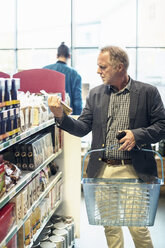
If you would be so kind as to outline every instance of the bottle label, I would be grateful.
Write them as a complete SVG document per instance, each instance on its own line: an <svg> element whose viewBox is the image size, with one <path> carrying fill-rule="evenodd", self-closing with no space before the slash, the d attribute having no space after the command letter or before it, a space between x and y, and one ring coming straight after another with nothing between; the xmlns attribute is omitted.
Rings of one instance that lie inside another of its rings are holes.
<svg viewBox="0 0 165 248"><path fill-rule="evenodd" d="M9 106L12 105L12 101L5 101L5 106Z"/></svg>

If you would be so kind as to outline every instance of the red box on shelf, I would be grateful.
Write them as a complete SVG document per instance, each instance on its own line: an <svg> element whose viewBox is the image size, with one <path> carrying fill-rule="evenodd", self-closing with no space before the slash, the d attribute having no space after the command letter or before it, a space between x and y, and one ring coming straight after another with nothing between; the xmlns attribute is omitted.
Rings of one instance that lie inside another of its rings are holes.
<svg viewBox="0 0 165 248"><path fill-rule="evenodd" d="M7 234L14 224L16 219L15 214L15 204L13 203L9 203L7 204L1 209L0 210L0 242L4 239Z"/></svg>
<svg viewBox="0 0 165 248"><path fill-rule="evenodd" d="M6 248L17 248L17 235L16 233L8 243L7 242Z"/></svg>

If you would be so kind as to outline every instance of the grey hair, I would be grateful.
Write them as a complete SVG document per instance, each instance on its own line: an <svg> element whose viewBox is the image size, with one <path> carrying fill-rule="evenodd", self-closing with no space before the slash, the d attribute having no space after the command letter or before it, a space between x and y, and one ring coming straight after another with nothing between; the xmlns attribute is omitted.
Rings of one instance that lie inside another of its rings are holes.
<svg viewBox="0 0 165 248"><path fill-rule="evenodd" d="M110 62L112 62L112 66L116 67L118 63L123 63L124 66L126 70L128 69L129 65L129 59L127 54L122 48L115 46L106 46L101 49L101 53L108 52L109 52L110 58Z"/></svg>

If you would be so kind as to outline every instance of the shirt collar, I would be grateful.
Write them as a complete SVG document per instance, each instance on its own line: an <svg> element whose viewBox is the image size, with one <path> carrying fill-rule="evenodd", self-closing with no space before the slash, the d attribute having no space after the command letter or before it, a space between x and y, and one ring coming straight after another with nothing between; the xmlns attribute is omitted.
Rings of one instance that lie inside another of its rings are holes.
<svg viewBox="0 0 165 248"><path fill-rule="evenodd" d="M57 63L66 64L66 62L62 61L57 61Z"/></svg>
<svg viewBox="0 0 165 248"><path fill-rule="evenodd" d="M122 90L118 91L112 86L110 84L109 89L110 93L112 91L115 93L121 93L125 91L125 90L129 92L130 92L131 83L131 79L129 76L129 80L127 84Z"/></svg>

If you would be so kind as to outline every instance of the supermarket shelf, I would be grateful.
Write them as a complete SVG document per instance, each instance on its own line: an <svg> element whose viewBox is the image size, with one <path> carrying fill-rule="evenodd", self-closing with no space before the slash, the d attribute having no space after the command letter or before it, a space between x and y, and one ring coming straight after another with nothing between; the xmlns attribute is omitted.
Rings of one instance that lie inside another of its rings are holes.
<svg viewBox="0 0 165 248"><path fill-rule="evenodd" d="M57 182L61 177L62 179L62 172L58 172L57 175L51 177L50 180L49 184L43 193L39 196L38 200L34 203L28 211L26 215L18 224L13 227L3 241L1 242L0 247L1 248L5 246L12 238L18 231L23 225L29 217L34 210L42 201L51 189ZM44 227L47 222L46 220L50 218L61 202L59 201L58 201L53 209L49 215L45 220L42 226ZM39 235L42 230L41 228L41 230L38 235ZM35 236L36 239L39 236ZM38 231L36 234L37 235Z"/></svg>
<svg viewBox="0 0 165 248"><path fill-rule="evenodd" d="M39 125L39 126L34 127L24 132L12 139L2 143L1 145L0 143L0 152L7 148L24 139L37 132L42 130L43 129L52 125L55 123L54 119L52 119L48 121Z"/></svg>
<svg viewBox="0 0 165 248"><path fill-rule="evenodd" d="M51 155L48 159L44 161L45 162L38 167L37 167L35 171L27 172L22 173L24 174L23 176L13 188L0 199L0 209L11 199L27 184L32 179L47 165L57 157L61 154L62 150L61 149L56 153Z"/></svg>
<svg viewBox="0 0 165 248"><path fill-rule="evenodd" d="M34 242L35 242L42 231L47 223L50 219L56 210L59 206L62 201L63 200L59 200L55 205L55 207L51 210L50 214L46 217L40 228L40 230L39 228L33 237L33 241L29 244L31 245L26 246L26 248L31 248Z"/></svg>

